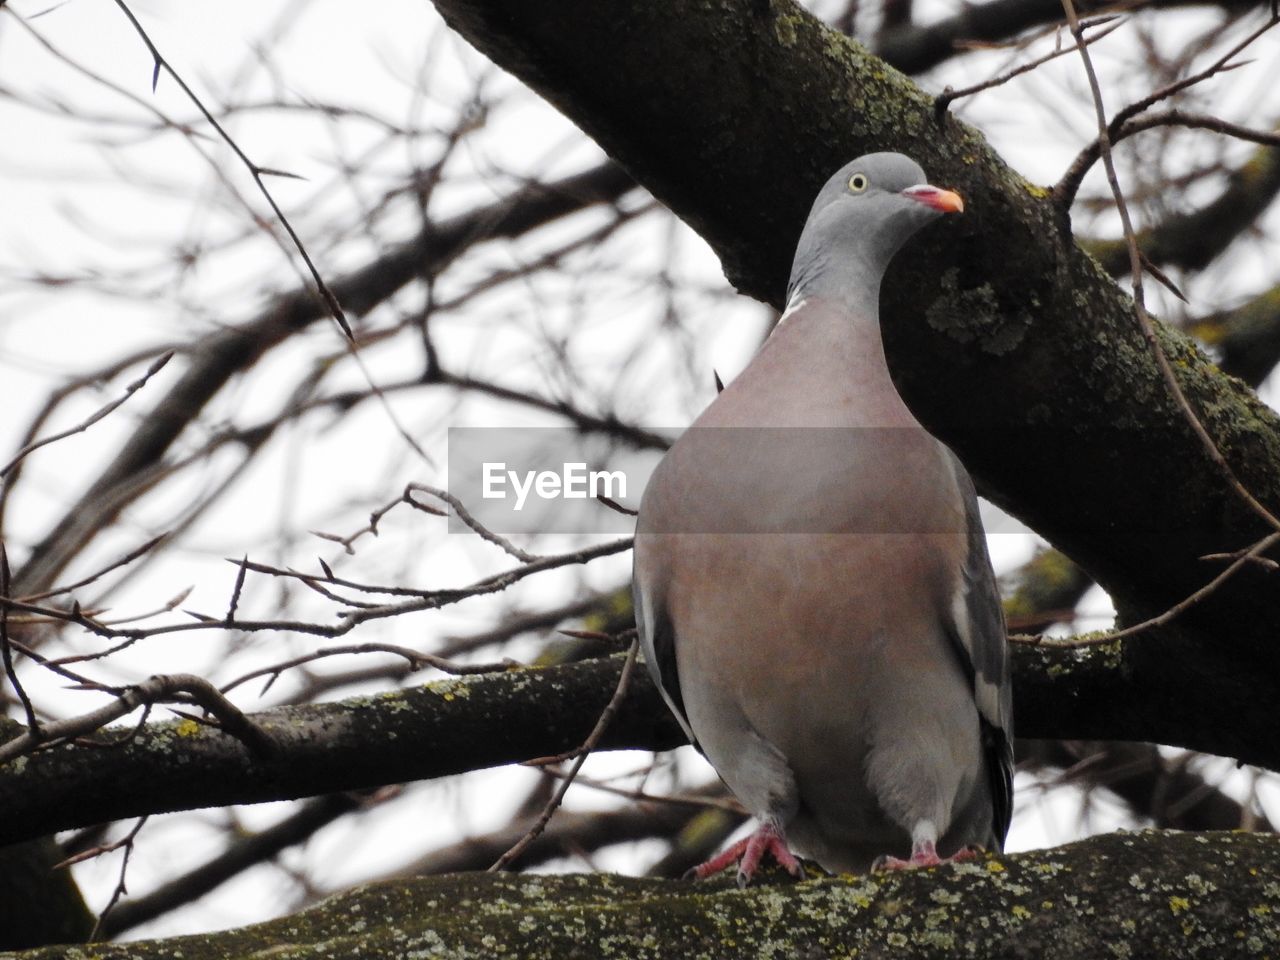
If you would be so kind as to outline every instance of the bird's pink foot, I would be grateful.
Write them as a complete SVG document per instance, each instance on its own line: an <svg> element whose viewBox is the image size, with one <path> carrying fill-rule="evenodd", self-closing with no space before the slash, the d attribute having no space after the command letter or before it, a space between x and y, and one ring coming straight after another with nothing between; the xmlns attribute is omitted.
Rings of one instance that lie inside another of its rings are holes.
<svg viewBox="0 0 1280 960"><path fill-rule="evenodd" d="M934 843L930 841L923 841L914 845L910 859L904 860L886 855L879 857L871 867L875 872L938 866L943 864L964 862L977 859L982 851L978 847L963 847L949 857L940 857L937 853Z"/></svg>
<svg viewBox="0 0 1280 960"><path fill-rule="evenodd" d="M805 872L791 852L781 831L776 825L767 823L762 825L748 837L732 845L721 853L693 869L691 873L697 879L705 879L733 864L738 863L737 882L740 887L744 887L749 883L766 853L789 873L798 878L803 878Z"/></svg>

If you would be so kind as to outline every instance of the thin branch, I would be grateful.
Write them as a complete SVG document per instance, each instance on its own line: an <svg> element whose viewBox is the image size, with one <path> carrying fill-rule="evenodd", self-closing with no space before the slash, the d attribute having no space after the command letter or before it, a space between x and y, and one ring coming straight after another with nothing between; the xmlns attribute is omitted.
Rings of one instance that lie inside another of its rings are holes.
<svg viewBox="0 0 1280 960"><path fill-rule="evenodd" d="M1280 531L1280 520L1258 500L1239 480L1186 398L1169 361L1158 341L1153 323L1145 307L1141 257L1128 207L1118 179L1111 147L1111 125L1107 122L1100 84L1087 45L1083 44L1082 30L1072 0L1062 0L1072 34L1077 40L1079 53L1087 75L1093 98L1099 129L1098 142L1111 191L1114 197L1129 251L1133 299L1137 322L1169 392L1206 453L1240 499L1273 529ZM1267 23L1210 68L1195 78L1164 88L1171 92L1211 75L1239 51L1280 20L1273 16ZM1139 103L1142 109L1161 98L1154 95ZM1131 117L1136 110L1132 107L1121 113Z"/></svg>
<svg viewBox="0 0 1280 960"><path fill-rule="evenodd" d="M331 794L306 801L284 819L260 831L248 834L239 833L229 836L222 850L201 864L165 882L159 887L143 895L126 900L101 919L101 933L110 937L169 912L200 897L253 866L270 860L288 847L303 843L324 827L340 817L378 803L394 790L376 790L370 795L347 793Z"/></svg>
<svg viewBox="0 0 1280 960"><path fill-rule="evenodd" d="M263 167L251 160L174 68L165 59L124 0L115 0L116 4L126 16L150 52L154 63L152 82L153 93L162 69L173 79L249 172L262 195L270 206L278 221L283 226L304 263L321 300L344 335L352 359L381 405L388 420L405 443L427 466L434 466L433 461L397 416L371 374L355 346L355 337L339 299L321 275L304 243L266 185L263 176L282 176L281 171Z"/></svg>
<svg viewBox="0 0 1280 960"><path fill-rule="evenodd" d="M568 774L564 778L556 792L546 805L538 819L518 842L508 850L490 867L488 872L497 872L503 870L537 839L541 834L562 802L567 791L591 752L599 742L617 711L628 689L639 651L639 637L632 641L614 693L604 709L591 732L583 743L579 754Z"/></svg>
<svg viewBox="0 0 1280 960"><path fill-rule="evenodd" d="M618 553L631 548L632 538L627 537L564 554L544 557L520 567L483 578L466 587L433 591L366 585L334 578L325 578L249 563L250 570L293 579L308 585L330 582L370 592L413 596L412 601L364 606L339 612L340 623L335 625L296 620L241 620L229 621L187 611L197 622L165 624L149 628L118 629L88 616L75 607L69 610L40 606L12 598L0 597L0 602L13 609L81 626L97 635L109 638L139 639L163 635L213 629L233 629L243 633L262 632L294 632L333 638L344 635L362 623L441 608L471 597L502 592L518 581L537 573Z"/></svg>
<svg viewBox="0 0 1280 960"><path fill-rule="evenodd" d="M702 795L698 792L678 794L653 794L640 789L623 788L588 777L577 775L572 778L576 784L636 802L664 804L699 809L719 810L741 816L747 816L747 810L736 798L728 794L718 796ZM547 767L544 772L553 777L560 778L568 778L571 773Z"/></svg>
<svg viewBox="0 0 1280 960"><path fill-rule="evenodd" d="M1010 642L1062 649L1076 649L1110 643L1165 625L1208 597L1239 570L1262 559L1261 555L1280 542L1280 530L1268 535L1237 556L1231 564L1206 584L1176 604L1155 617L1116 631L1110 631L1084 637L1056 639L1041 636L1009 635Z"/></svg>
<svg viewBox="0 0 1280 960"><path fill-rule="evenodd" d="M275 665L257 669L230 681L219 689L224 695L247 681L264 676L271 678L261 693L266 692L279 676L285 671L301 665L334 656L385 653L403 658L414 672L429 667L453 675L470 675L499 672L523 665L516 661L508 658L492 663L460 664L438 656L413 650L402 646L382 643L363 643L330 648L299 656Z"/></svg>
<svg viewBox="0 0 1280 960"><path fill-rule="evenodd" d="M18 677L12 654L11 639L9 633L9 607L0 602L0 655L2 655L5 673L24 708L30 733L37 742L45 737L45 732L39 725L32 703ZM0 595L8 595L11 578L11 573L5 544L0 539Z"/></svg>
<svg viewBox="0 0 1280 960"><path fill-rule="evenodd" d="M445 490L421 483L411 483L406 490L406 500L415 506L421 506L409 497L409 492L414 490L429 494L447 503L462 522L484 540L497 546L509 555L525 563L531 563L541 558L537 555L529 553L517 547L504 537L490 530L474 517L459 498Z"/></svg>
<svg viewBox="0 0 1280 960"><path fill-rule="evenodd" d="M1078 49L1078 45L1064 48L1059 45L1051 52L1034 60L1016 67L987 81L957 90L948 86L935 98L934 107L937 115L941 116L955 100L968 97L983 91L1004 85L1018 76L1031 71L1059 57L1072 53ZM1090 44L1098 41L1109 35L1126 22L1122 17L1108 16L1082 22L1082 29L1087 30L1096 26L1109 25L1105 29L1081 42Z"/></svg>
<svg viewBox="0 0 1280 960"><path fill-rule="evenodd" d="M156 480L155 465L212 397L237 373L324 314L317 311L318 302L306 284L279 295L249 323L217 331L195 341L187 352L191 365L124 444L120 452L32 550L24 567L15 574L18 592L42 589L139 493ZM613 201L636 186L632 178L610 161L547 184L530 184L494 202L435 224L333 282L341 298L357 312L366 313L420 276L423 269L439 271L479 242L522 236L557 219L597 203ZM524 400L513 391L512 399Z"/></svg>
<svg viewBox="0 0 1280 960"><path fill-rule="evenodd" d="M126 836L122 840L72 859L70 862L75 862L113 850L123 848L123 854L117 881L109 901L98 916L89 937L89 942L94 942L101 936L104 920L127 890L126 880L129 863L135 844L136 837L148 820L148 816L142 816L136 823Z"/></svg>
<svg viewBox="0 0 1280 960"><path fill-rule="evenodd" d="M1239 139L1268 146L1280 146L1280 134L1246 127L1206 115L1189 113L1176 109L1140 118L1132 119L1118 126L1114 125L1116 131L1109 137L1111 145L1136 134L1159 127L1178 126L1196 129L1206 129ZM1066 198L1064 191L1069 190L1072 198L1084 177L1101 156L1102 144L1099 138L1084 149L1076 158L1055 191L1061 197Z"/></svg>
<svg viewBox="0 0 1280 960"><path fill-rule="evenodd" d="M0 478L5 478L19 463L36 450L58 441L85 431L117 409L139 390L173 358L174 350L168 350L153 362L142 376L128 385L122 395L107 404L76 425L52 435L27 443L0 471Z"/></svg>
<svg viewBox="0 0 1280 960"><path fill-rule="evenodd" d="M55 587L41 593L25 596L23 599L29 602L39 602L90 585L112 571L128 565L140 557L145 555L169 537L169 533L161 533L107 565L75 582ZM7 586L2 594L7 595Z"/></svg>
<svg viewBox="0 0 1280 960"><path fill-rule="evenodd" d="M1228 65L1230 60L1280 22L1280 18L1274 12L1267 20L1208 67L1201 71L1161 88L1124 108L1108 123L1100 99L1101 95L1091 61L1085 49L1080 51L1090 78L1100 123L1099 136L1077 156L1054 189L1055 201L1064 209L1069 208L1073 202L1085 175L1100 156L1107 162L1111 146L1121 138L1123 129L1133 118L1155 104L1233 67ZM1073 5L1067 18L1073 34L1080 43L1079 23ZM1068 1L1064 0L1064 11Z"/></svg>
<svg viewBox="0 0 1280 960"><path fill-rule="evenodd" d="M265 184L263 176L276 174L252 161L175 69L169 64L124 0L115 0L116 5L126 17L147 48L153 60L152 88L154 93L161 70L169 75L250 173L259 190L290 237L309 272L319 294L336 322L348 340L355 339L339 300L323 279L301 239Z"/></svg>

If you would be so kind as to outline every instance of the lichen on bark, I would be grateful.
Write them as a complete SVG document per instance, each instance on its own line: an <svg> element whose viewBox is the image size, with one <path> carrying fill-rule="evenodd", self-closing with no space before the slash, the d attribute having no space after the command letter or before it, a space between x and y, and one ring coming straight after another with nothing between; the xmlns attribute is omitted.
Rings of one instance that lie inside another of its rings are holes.
<svg viewBox="0 0 1280 960"><path fill-rule="evenodd" d="M776 873L766 882L740 891L728 877L698 883L595 875L458 874L373 884L347 891L293 915L237 930L128 944L56 947L0 956L4 960L271 960L400 958L562 960L618 957L627 960L725 960L771 958L822 960L863 957L1077 960L1084 957L1226 958L1275 955L1280 945L1280 838L1263 834L1144 832L1104 835L1058 848L926 870L839 877L817 875L797 884Z"/></svg>

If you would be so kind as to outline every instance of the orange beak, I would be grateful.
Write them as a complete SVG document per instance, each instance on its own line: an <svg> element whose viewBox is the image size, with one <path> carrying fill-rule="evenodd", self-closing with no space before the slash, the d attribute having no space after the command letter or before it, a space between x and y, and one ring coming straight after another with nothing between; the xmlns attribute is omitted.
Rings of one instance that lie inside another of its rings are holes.
<svg viewBox="0 0 1280 960"><path fill-rule="evenodd" d="M958 193L940 188L927 184L922 184L910 187L902 191L902 195L922 203L942 213L962 213L964 209L964 201Z"/></svg>

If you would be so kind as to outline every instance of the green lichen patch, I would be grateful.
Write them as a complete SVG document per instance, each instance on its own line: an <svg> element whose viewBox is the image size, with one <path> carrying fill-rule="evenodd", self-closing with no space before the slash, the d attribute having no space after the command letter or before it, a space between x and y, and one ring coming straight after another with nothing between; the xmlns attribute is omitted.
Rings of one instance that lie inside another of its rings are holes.
<svg viewBox="0 0 1280 960"><path fill-rule="evenodd" d="M976 343L984 352L997 356L1009 354L1020 346L1031 327L1033 318L1025 313L1011 313L1005 310L991 285L985 284L963 290L958 283L959 272L955 267L944 272L941 281L942 295L931 303L926 312L926 320L932 328L962 343Z"/></svg>
<svg viewBox="0 0 1280 960"><path fill-rule="evenodd" d="M471 683L465 678L449 678L430 682L424 685L424 689L439 696L446 701L452 701L459 698L469 698L471 694Z"/></svg>

